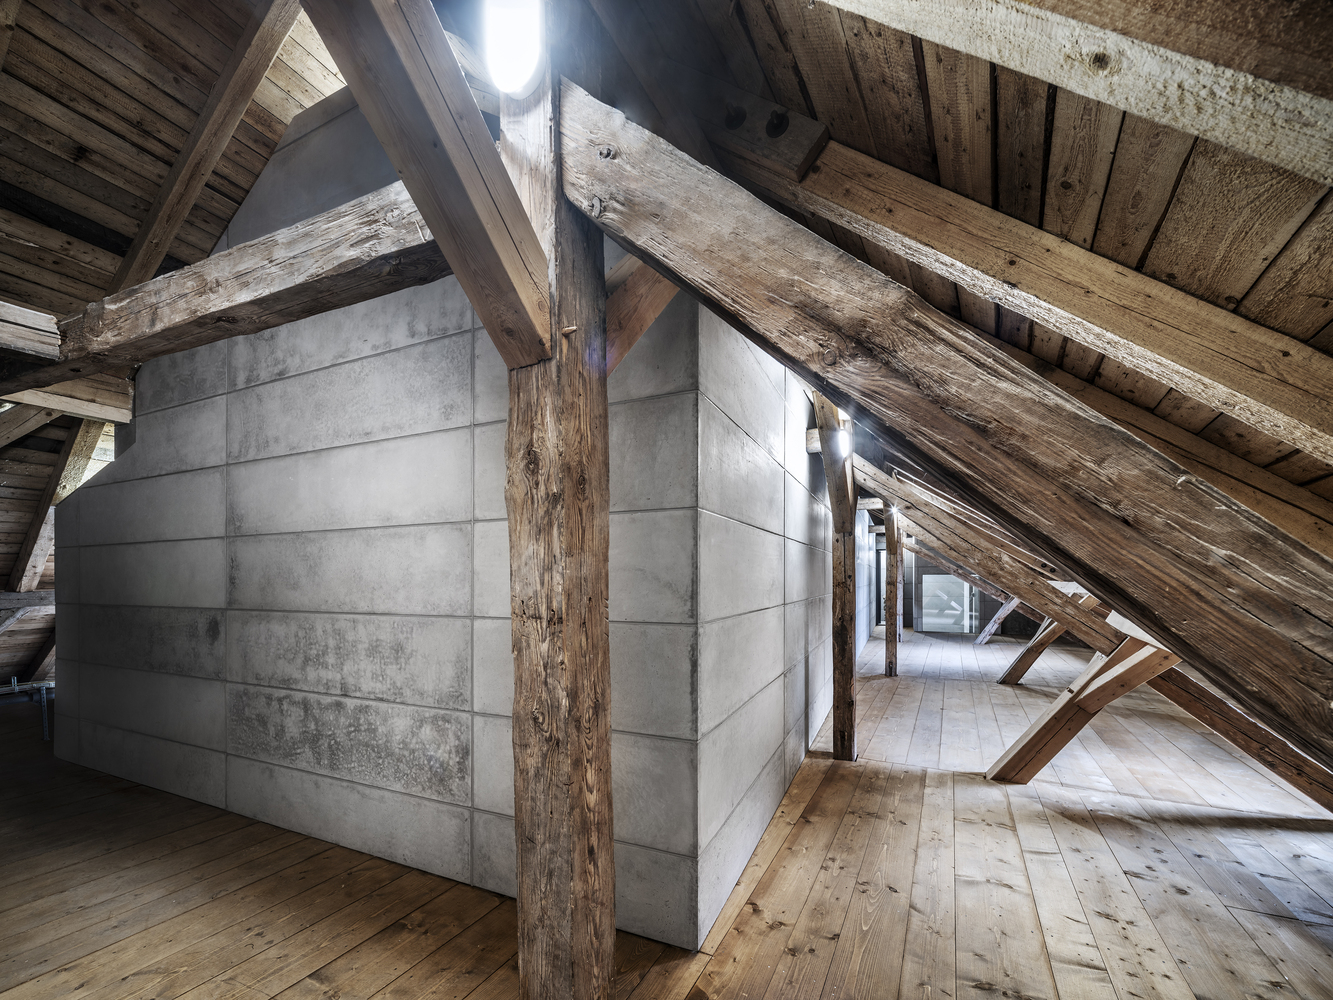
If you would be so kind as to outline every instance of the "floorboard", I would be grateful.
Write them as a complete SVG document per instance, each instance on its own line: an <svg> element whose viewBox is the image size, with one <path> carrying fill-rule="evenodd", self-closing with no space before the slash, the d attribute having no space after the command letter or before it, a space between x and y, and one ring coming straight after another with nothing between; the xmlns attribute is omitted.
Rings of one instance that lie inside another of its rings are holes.
<svg viewBox="0 0 1333 1000"><path fill-rule="evenodd" d="M833 762L827 720L700 952L692 953L622 932L617 939L615 1000L884 1000L998 996L1079 1000L1278 998L1333 1000L1333 817L1152 690L1140 689L1107 708L1025 787L986 782L983 772L1087 664L1089 650L1053 645L1016 688L993 683L1021 646L1001 638L976 648L963 636L905 634L896 678L884 678L882 631L857 661L859 761ZM0 788L0 829L8 848L0 864L0 998L19 1000L74 995L91 1000L322 1000L514 999L518 994L515 903L503 897L58 761L43 741L36 707L0 705L0 758L13 778Z"/></svg>

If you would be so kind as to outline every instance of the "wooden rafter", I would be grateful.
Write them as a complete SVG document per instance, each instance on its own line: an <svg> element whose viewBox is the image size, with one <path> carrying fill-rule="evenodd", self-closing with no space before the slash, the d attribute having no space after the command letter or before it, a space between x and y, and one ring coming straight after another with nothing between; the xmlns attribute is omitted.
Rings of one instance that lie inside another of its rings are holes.
<svg viewBox="0 0 1333 1000"><path fill-rule="evenodd" d="M1333 461L1333 358L1298 340L1254 323L1028 224L836 143L830 143L800 184L747 158L723 156L731 172L801 211L827 219L1052 330L1327 461Z"/></svg>
<svg viewBox="0 0 1333 1000"><path fill-rule="evenodd" d="M566 82L562 173L566 195L610 233L689 286L714 309L867 424L909 430L917 461L957 485L957 491L1042 551L1053 551L1100 595L1191 664L1250 713L1321 762L1333 762L1333 730L1327 725L1333 694L1333 647L1326 622L1333 620L1333 562L1284 535L1224 494L1191 478L1186 470L1053 387L905 289L852 258ZM616 155L598 158L596 150L610 146Z"/></svg>
<svg viewBox="0 0 1333 1000"><path fill-rule="evenodd" d="M200 345L277 326L448 275L451 270L402 184L394 184L313 218L104 299L62 322L62 361L44 367L30 362L0 361L0 394L53 385L79 376L143 362Z"/></svg>
<svg viewBox="0 0 1333 1000"><path fill-rule="evenodd" d="M551 356L548 272L542 245L477 106L430 0L306 0L305 8L350 85L360 107L407 188L505 362L511 369L529 365Z"/></svg>
<svg viewBox="0 0 1333 1000"><path fill-rule="evenodd" d="M928 4L906 0L828 0L832 5L902 31L1026 74L1172 128L1228 146L1326 184L1333 184L1333 100L1299 88L1318 84L1290 68L1285 52L1266 75L1212 61L1219 53L1209 45L1200 57L1189 49L1201 35L1207 37L1211 21L1225 19L1227 4L1215 2L1171 9L1191 11L1183 21L1166 13L1155 20L1140 13L1146 5L1121 0L1093 6L1079 0L940 0ZM1217 32L1247 39L1252 30L1247 23ZM1127 22L1150 29L1138 37L1122 32ZM1330 34L1325 23L1321 41L1326 45ZM1103 22L1106 26L1090 23L1090 14Z"/></svg>
<svg viewBox="0 0 1333 1000"><path fill-rule="evenodd" d="M1018 684L1040 656L1051 644L1069 629L1063 621L1048 616L1041 623L1037 632L1032 638L1019 652L1004 673L997 681L1002 684ZM1092 595L1086 595L1077 601L1079 606L1094 613L1101 603Z"/></svg>
<svg viewBox="0 0 1333 1000"><path fill-rule="evenodd" d="M107 289L108 295L150 279L162 263L171 244L224 153L253 98L301 11L300 0L260 0L232 53L211 90L206 103Z"/></svg>
<svg viewBox="0 0 1333 1000"><path fill-rule="evenodd" d="M1085 671L1065 690L1029 728L987 771L987 777L993 780L1026 784L1108 704L1178 663L1180 659L1169 651L1132 637L1126 637L1109 656L1095 658Z"/></svg>

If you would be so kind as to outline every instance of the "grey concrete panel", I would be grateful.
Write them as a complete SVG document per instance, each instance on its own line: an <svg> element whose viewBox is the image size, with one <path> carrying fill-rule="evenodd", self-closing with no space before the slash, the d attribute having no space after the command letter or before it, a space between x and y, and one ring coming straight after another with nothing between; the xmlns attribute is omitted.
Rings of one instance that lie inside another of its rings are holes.
<svg viewBox="0 0 1333 1000"><path fill-rule="evenodd" d="M784 422L784 466L809 492L818 493L824 490L824 480L821 455L806 453L806 431L816 426L810 397L806 395L808 388L797 376L787 371L785 378L786 401Z"/></svg>
<svg viewBox="0 0 1333 1000"><path fill-rule="evenodd" d="M695 742L674 740L617 732L612 735L612 793L615 806L615 834L617 841L693 856L698 842L696 833L697 797Z"/></svg>
<svg viewBox="0 0 1333 1000"><path fill-rule="evenodd" d="M785 600L789 603L803 601L831 593L831 558L828 551L788 539L785 542ZM828 565L827 578L824 577L824 565Z"/></svg>
<svg viewBox="0 0 1333 1000"><path fill-rule="evenodd" d="M135 412L140 415L164 408L224 393L227 389L228 353L229 341L219 341L189 350L156 358L141 367L135 381Z"/></svg>
<svg viewBox="0 0 1333 1000"><path fill-rule="evenodd" d="M167 607L225 607L227 576L225 542L219 539L170 541L91 547L78 549L81 601L86 604L127 605L149 605Z"/></svg>
<svg viewBox="0 0 1333 1000"><path fill-rule="evenodd" d="M155 737L81 720L79 724L79 764L218 807L225 807L226 756L221 752L173 742Z"/></svg>
<svg viewBox="0 0 1333 1000"><path fill-rule="evenodd" d="M220 537L225 534L225 469L216 467L207 469L101 485L85 485L74 495L82 498L79 510L79 540L82 545L91 545L193 538Z"/></svg>
<svg viewBox="0 0 1333 1000"><path fill-rule="evenodd" d="M783 719L784 689L782 679L777 679L699 741L699 839L702 844L710 842L752 783L780 745L784 734Z"/></svg>
<svg viewBox="0 0 1333 1000"><path fill-rule="evenodd" d="M58 696L56 703L56 711L76 720L80 714L80 697L82 670L82 664L75 660L57 655L56 665L59 682L58 686L59 690L52 693Z"/></svg>
<svg viewBox="0 0 1333 1000"><path fill-rule="evenodd" d="M52 711L52 735L54 756L58 759L77 763L79 756L79 722L75 714L63 714L60 702L57 698ZM72 664L58 662L58 674L62 675L61 684L63 688L63 674Z"/></svg>
<svg viewBox="0 0 1333 1000"><path fill-rule="evenodd" d="M512 629L510 619L474 619L472 623L473 677L473 707L475 711L498 715L512 715L514 691L514 668L512 648Z"/></svg>
<svg viewBox="0 0 1333 1000"><path fill-rule="evenodd" d="M824 533L826 509L796 478L787 473L784 477L785 489L785 533L790 539L819 548L827 547Z"/></svg>
<svg viewBox="0 0 1333 1000"><path fill-rule="evenodd" d="M80 716L82 720L214 750L224 751L226 742L226 711L223 681L123 668L83 664L80 678Z"/></svg>
<svg viewBox="0 0 1333 1000"><path fill-rule="evenodd" d="M225 612L218 609L101 606L88 604L80 608L76 646L87 663L222 680L225 676L224 651Z"/></svg>
<svg viewBox="0 0 1333 1000"><path fill-rule="evenodd" d="M695 703L696 681L696 631L691 625L651 624L614 622L610 626L612 728L619 731L688 739L696 737ZM512 665L509 697L512 702Z"/></svg>
<svg viewBox="0 0 1333 1000"><path fill-rule="evenodd" d="M62 604L74 604L80 602L83 589L82 584L83 573L82 568L82 549L75 547L57 547L55 551L57 563L62 571L57 573L54 586L56 602L58 607ZM60 531L57 527L57 538Z"/></svg>
<svg viewBox="0 0 1333 1000"><path fill-rule="evenodd" d="M472 580L473 614L480 617L505 617L511 614L511 598L508 521L488 521L473 523L473 571Z"/></svg>
<svg viewBox="0 0 1333 1000"><path fill-rule="evenodd" d="M790 729L784 738L783 754L784 758L784 779L788 786L795 776L808 751L808 742L806 738L804 725L800 724Z"/></svg>
<svg viewBox="0 0 1333 1000"><path fill-rule="evenodd" d="M360 109L354 106L277 149L228 227L229 242L232 247L308 219L400 179Z"/></svg>
<svg viewBox="0 0 1333 1000"><path fill-rule="evenodd" d="M243 815L453 879L469 881L471 856L469 810L430 799L232 756L227 763L227 808Z"/></svg>
<svg viewBox="0 0 1333 1000"><path fill-rule="evenodd" d="M640 400L633 400L611 405L609 416L610 452L610 509L614 511L657 509L695 506L698 502L698 471L699 467L697 393L687 392Z"/></svg>
<svg viewBox="0 0 1333 1000"><path fill-rule="evenodd" d="M230 611L227 620L226 660L229 681L439 708L468 709L471 662L471 627L467 619L410 616L317 614L253 611Z"/></svg>
<svg viewBox="0 0 1333 1000"><path fill-rule="evenodd" d="M230 386L234 390L371 356L472 329L476 317L456 278L448 277L426 285L413 287L231 341Z"/></svg>
<svg viewBox="0 0 1333 1000"><path fill-rule="evenodd" d="M472 753L473 768L472 789L472 804L475 808L509 816L514 815L514 760L511 718L482 715L474 715Z"/></svg>
<svg viewBox="0 0 1333 1000"><path fill-rule="evenodd" d="M785 376L783 367L709 311L700 309L699 332L699 366L701 391L755 440L758 445L780 462L784 457L785 407Z"/></svg>
<svg viewBox="0 0 1333 1000"><path fill-rule="evenodd" d="M232 393L228 398L227 456L232 463L458 427L468 422L469 368L469 333L431 340L389 353L371 356L274 382L263 383Z"/></svg>
<svg viewBox="0 0 1333 1000"><path fill-rule="evenodd" d="M807 677L805 659L804 654L800 659L786 667L783 673L784 681L784 727L788 730L801 726L805 715L806 705L806 681Z"/></svg>
<svg viewBox="0 0 1333 1000"><path fill-rule="evenodd" d="M449 802L467 804L470 796L470 720L467 714L432 709L231 684L227 694L227 740L229 753Z"/></svg>
<svg viewBox="0 0 1333 1000"><path fill-rule="evenodd" d="M455 524L375 528L296 534L239 537L231 541L229 572L230 606L236 608L395 614L467 615L470 611L470 524Z"/></svg>
<svg viewBox="0 0 1333 1000"><path fill-rule="evenodd" d="M699 548L700 572L699 620L703 622L783 604L784 537L704 511L699 511Z"/></svg>
<svg viewBox="0 0 1333 1000"><path fill-rule="evenodd" d="M699 506L714 513L776 533L784 531L784 471L777 459L757 445L751 437L706 398L700 403L699 426Z"/></svg>
<svg viewBox="0 0 1333 1000"><path fill-rule="evenodd" d="M506 420L509 406L508 393L508 370L488 334L482 327L474 330L474 422L478 424Z"/></svg>
<svg viewBox="0 0 1333 1000"><path fill-rule="evenodd" d="M699 730L703 735L725 720L742 705L781 674L784 662L783 649L784 606L779 606L704 624L699 627Z"/></svg>
<svg viewBox="0 0 1333 1000"><path fill-rule="evenodd" d="M479 519L504 519L507 515L505 497L506 466L505 447L507 424L502 422L477 426L473 429L474 445L474 516Z"/></svg>
<svg viewBox="0 0 1333 1000"><path fill-rule="evenodd" d="M57 641L60 647L59 658L77 661L80 655L80 606L76 604L57 604L55 618Z"/></svg>
<svg viewBox="0 0 1333 1000"><path fill-rule="evenodd" d="M231 465L227 473L227 513L229 534L237 535L459 521L472 517L471 430L462 428Z"/></svg>
<svg viewBox="0 0 1333 1000"><path fill-rule="evenodd" d="M783 752L775 752L717 833L700 853L698 865L699 895L699 945L703 941L749 862L754 849L781 801L789 782L785 777Z"/></svg>
<svg viewBox="0 0 1333 1000"><path fill-rule="evenodd" d="M693 622L695 613L696 539L696 515L692 509L676 511L627 512L610 515L610 621Z"/></svg>
<svg viewBox="0 0 1333 1000"><path fill-rule="evenodd" d="M619 929L694 951L702 938L698 931L697 910L697 875L695 859L618 841L614 845L616 880L616 922Z"/></svg>
<svg viewBox="0 0 1333 1000"><path fill-rule="evenodd" d="M116 460L101 470L93 482L99 485L223 465L227 460L226 433L228 398L219 396L141 415L135 418L135 443Z"/></svg>
<svg viewBox="0 0 1333 1000"><path fill-rule="evenodd" d="M701 308L688 294L677 294L608 378L608 399L614 402L698 389L698 319Z"/></svg>
<svg viewBox="0 0 1333 1000"><path fill-rule="evenodd" d="M516 872L516 846L513 816L491 814L475 809L472 814L473 820L472 844L473 848L472 884L490 891L513 897L517 895Z"/></svg>
<svg viewBox="0 0 1333 1000"><path fill-rule="evenodd" d="M56 506L55 521L57 549L76 546L80 544L78 512L86 491L81 488Z"/></svg>

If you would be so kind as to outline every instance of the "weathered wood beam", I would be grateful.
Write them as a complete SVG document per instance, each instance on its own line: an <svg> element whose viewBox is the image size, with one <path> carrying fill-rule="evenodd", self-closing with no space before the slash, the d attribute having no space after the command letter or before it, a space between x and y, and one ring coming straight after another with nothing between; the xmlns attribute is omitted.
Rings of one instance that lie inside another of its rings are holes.
<svg viewBox="0 0 1333 1000"><path fill-rule="evenodd" d="M1085 670L986 772L990 780L1026 784L1108 704L1178 663L1180 658L1170 652L1133 637L1127 637L1107 658L1095 657Z"/></svg>
<svg viewBox="0 0 1333 1000"><path fill-rule="evenodd" d="M551 356L551 342L547 264L540 240L501 159L430 0L305 0L305 9L349 83L359 105L449 261L469 299L509 368L519 368Z"/></svg>
<svg viewBox="0 0 1333 1000"><path fill-rule="evenodd" d="M816 421L822 445L822 458L832 519L832 676L833 684L832 739L834 760L855 760L857 756L855 724L856 708L855 678L856 548L855 528L856 510L855 487L852 480L851 434L844 426L837 406L817 391L813 399Z"/></svg>
<svg viewBox="0 0 1333 1000"><path fill-rule="evenodd" d="M2 67L7 54L10 40L15 29L18 12L24 0L0 0L0 67Z"/></svg>
<svg viewBox="0 0 1333 1000"><path fill-rule="evenodd" d="M58 410L19 403L0 413L0 447L5 447L35 431L61 414Z"/></svg>
<svg viewBox="0 0 1333 1000"><path fill-rule="evenodd" d="M54 545L54 507L81 484L105 426L101 421L83 420L68 434L58 454L56 464L51 467L49 479L38 497L33 517L17 554L8 579L7 590L21 592L34 590L39 582Z"/></svg>
<svg viewBox="0 0 1333 1000"><path fill-rule="evenodd" d="M886 517L885 530L885 544L886 548L884 591L885 644L885 676L893 677L898 675L898 648L902 638L903 592L903 544L901 522L895 510L889 510Z"/></svg>
<svg viewBox="0 0 1333 1000"><path fill-rule="evenodd" d="M996 581L1027 604L1060 622L1098 652L1109 653L1121 639L1115 629L1054 587L1026 563L997 545L993 539L929 501L897 480L859 460L854 468L858 484L882 496L886 494L898 507L901 516L926 537L935 540L981 576Z"/></svg>
<svg viewBox="0 0 1333 1000"><path fill-rule="evenodd" d="M866 424L892 437L903 429L918 460L1019 537L1056 556L1103 598L1192 665L1236 703L1320 762L1333 765L1333 561L1270 527L1258 516L1004 355L964 326L728 181L698 164L569 83L565 85L562 177L568 198L616 238L683 283L732 324Z"/></svg>
<svg viewBox="0 0 1333 1000"><path fill-rule="evenodd" d="M42 590L21 593L4 591L0 591L0 611L5 611L16 608L49 605L55 605L55 592L51 590Z"/></svg>
<svg viewBox="0 0 1333 1000"><path fill-rule="evenodd" d="M1275 733L1254 720L1192 677L1181 667L1174 667L1148 681L1149 686L1213 730L1327 810L1333 813L1333 773L1305 755Z"/></svg>
<svg viewBox="0 0 1333 1000"><path fill-rule="evenodd" d="M549 295L552 357L509 372L509 410L506 449L514 690L513 731L520 997L530 1000L564 997L611 998L615 954L615 879L612 836L609 615L609 448L603 235L562 196L559 186L562 104L559 72L582 57L587 43L567 2L552 0L544 5L550 60L534 93L521 100L501 98L501 128L508 138L506 160L551 263Z"/></svg>
<svg viewBox="0 0 1333 1000"><path fill-rule="evenodd" d="M301 11L300 0L260 0L211 90L205 104L108 287L108 295L152 278L165 258L172 243L226 149L252 99Z"/></svg>
<svg viewBox="0 0 1333 1000"><path fill-rule="evenodd" d="M746 158L722 156L732 173L803 212L822 217L1008 308L1327 461L1333 461L1333 358L1306 344L1200 300L1049 233L833 142L829 144L800 184Z"/></svg>
<svg viewBox="0 0 1333 1000"><path fill-rule="evenodd" d="M1020 598L1015 597L1002 604L982 631L974 641L973 645L986 645L999 630L1003 622L1022 602Z"/></svg>
<svg viewBox="0 0 1333 1000"><path fill-rule="evenodd" d="M1018 653L997 682L1009 685L1018 684L1040 656L1051 644L1068 630L1066 625L1055 618L1047 617L1042 622L1036 634ZM1078 605L1093 612L1101 604L1094 595L1086 595L1078 600Z"/></svg>
<svg viewBox="0 0 1333 1000"><path fill-rule="evenodd" d="M1122 0L1095 5L1079 0L939 0L928 4L904 0L828 0L834 6L1026 74L1181 131L1224 145L1333 186L1333 100L1309 90L1327 78L1291 71L1287 58L1256 73L1252 55L1243 55L1235 67L1213 61L1220 53L1209 45L1196 55L1193 46L1211 23L1227 19L1226 4L1219 2L1173 7L1146 22L1152 29L1136 36L1123 30L1127 24L1145 25L1143 12L1152 5ZM1257 14L1218 33L1248 39L1263 16ZM1333 31L1325 17L1319 41L1326 47L1333 39ZM1290 8L1285 5L1268 16L1281 24ZM1290 43L1302 42L1288 33Z"/></svg>
<svg viewBox="0 0 1333 1000"><path fill-rule="evenodd" d="M34 656L24 668L19 671L17 675L18 683L23 684L38 678L46 673L54 662L56 653L56 637L54 626L51 633L45 640Z"/></svg>
<svg viewBox="0 0 1333 1000"><path fill-rule="evenodd" d="M1205 481L1246 506L1278 528L1324 554L1333 557L1333 502L1282 478L1122 398L1090 384L1026 352L992 338L996 347L1052 383L1174 460Z"/></svg>
<svg viewBox="0 0 1333 1000"><path fill-rule="evenodd" d="M90 376L77 378L36 389L25 389L0 397L5 401L29 405L68 416L114 423L126 423L133 419L133 396L135 384L126 377L124 366L116 366Z"/></svg>
<svg viewBox="0 0 1333 1000"><path fill-rule="evenodd" d="M234 336L253 333L446 276L452 272L404 187L399 182L318 216L106 298L61 322L61 361L45 366L0 360L0 395L20 392L126 366Z"/></svg>

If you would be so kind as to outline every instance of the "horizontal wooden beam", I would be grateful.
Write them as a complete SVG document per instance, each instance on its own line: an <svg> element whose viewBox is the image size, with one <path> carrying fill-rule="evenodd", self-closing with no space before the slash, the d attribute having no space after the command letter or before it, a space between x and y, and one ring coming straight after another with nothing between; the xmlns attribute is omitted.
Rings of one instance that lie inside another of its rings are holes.
<svg viewBox="0 0 1333 1000"><path fill-rule="evenodd" d="M1111 26L1104 28L1086 20L1092 5L1074 0L931 0L828 0L833 6L1023 73L1181 131L1227 146L1333 186L1333 101L1299 88L1311 84L1296 74L1293 85L1281 82L1282 68L1264 75L1212 61L1216 52L1194 55L1190 48L1210 19L1225 8L1221 1L1168 8L1190 14L1167 30L1165 23L1153 33L1156 43L1118 31L1148 4L1119 1L1097 5ZM1236 37L1250 38L1260 14L1235 26ZM1285 7L1268 15L1280 23L1291 8ZM1333 43L1332 33L1323 31L1323 45Z"/></svg>
<svg viewBox="0 0 1333 1000"><path fill-rule="evenodd" d="M1292 539L1130 434L1077 402L882 274L854 259L566 81L562 101L562 180L567 198L614 237L707 302L710 308L865 424L889 437L908 435L917 460L1020 538L1053 553L1095 592L1195 668L1251 714L1322 763L1333 764L1333 561Z"/></svg>
<svg viewBox="0 0 1333 1000"><path fill-rule="evenodd" d="M0 611L22 607L55 605L55 590L36 590L22 593L0 591Z"/></svg>
<svg viewBox="0 0 1333 1000"><path fill-rule="evenodd" d="M253 333L446 276L452 272L402 184L397 183L315 217L109 297L62 321L61 361L46 366L0 361L0 394L11 394L125 366L235 336Z"/></svg>
<svg viewBox="0 0 1333 1000"><path fill-rule="evenodd" d="M731 172L798 210L827 219L980 295L1327 461L1333 462L1333 359L1306 344L1203 301L1025 223L841 145L831 142L800 184L746 158L722 156Z"/></svg>

